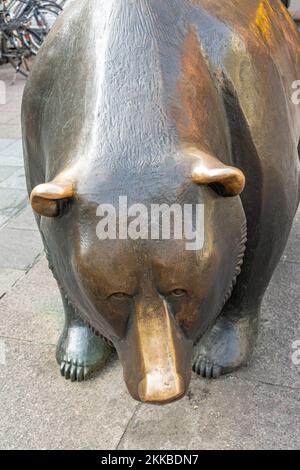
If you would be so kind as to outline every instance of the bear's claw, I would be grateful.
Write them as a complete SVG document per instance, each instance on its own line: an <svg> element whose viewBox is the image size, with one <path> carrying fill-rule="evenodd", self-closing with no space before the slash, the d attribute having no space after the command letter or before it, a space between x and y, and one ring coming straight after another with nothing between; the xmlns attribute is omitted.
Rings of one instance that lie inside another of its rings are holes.
<svg viewBox="0 0 300 470"><path fill-rule="evenodd" d="M213 327L207 332L195 346L193 360L193 371L204 378L213 379L218 379L221 375L230 373L247 364L251 356L257 335L258 312L251 312L247 315L236 318L224 316L220 316Z"/></svg>
<svg viewBox="0 0 300 470"><path fill-rule="evenodd" d="M89 367L78 361L74 361L67 358L64 358L61 363L60 366L60 371L62 376L67 380L71 380L71 382L76 382L74 381L80 382L88 379L92 372Z"/></svg>
<svg viewBox="0 0 300 470"><path fill-rule="evenodd" d="M87 380L95 373L102 370L113 351L112 347L107 344L102 337L95 335L87 325L80 325L78 324L66 325L58 344L56 354L56 358L59 365L61 375L72 382L81 382Z"/></svg>
<svg viewBox="0 0 300 470"><path fill-rule="evenodd" d="M195 373L204 378L212 379L216 379L220 377L222 373L222 367L209 361L203 356L201 355L194 359L192 368Z"/></svg>

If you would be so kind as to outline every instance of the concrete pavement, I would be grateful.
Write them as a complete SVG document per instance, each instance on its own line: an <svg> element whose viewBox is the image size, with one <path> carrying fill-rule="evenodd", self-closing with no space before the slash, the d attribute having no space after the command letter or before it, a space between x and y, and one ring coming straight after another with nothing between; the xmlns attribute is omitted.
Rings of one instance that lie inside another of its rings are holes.
<svg viewBox="0 0 300 470"><path fill-rule="evenodd" d="M7 105L0 105L0 355L0 447L4 449L189 449L297 449L300 445L300 368L292 360L294 342L300 339L300 211L295 222L287 249L277 269L264 301L258 345L251 366L216 381L204 380L194 376L187 396L179 402L162 407L138 404L131 399L124 385L120 363L116 357L112 358L103 372L86 383L73 384L61 378L55 359L55 346L63 324L62 306L58 290L46 263L32 213L27 200L22 162L19 119L21 94L24 82L18 77L15 87L7 88ZM0 78L9 84L10 69L0 68Z"/></svg>
<svg viewBox="0 0 300 470"><path fill-rule="evenodd" d="M0 80L5 83L6 102L0 105L0 298L6 293L15 282L26 274L42 250L42 246L32 212L29 206L24 173L20 120L21 100L25 80L21 77L17 78L15 85L10 85L15 72L10 66L0 68Z"/></svg>

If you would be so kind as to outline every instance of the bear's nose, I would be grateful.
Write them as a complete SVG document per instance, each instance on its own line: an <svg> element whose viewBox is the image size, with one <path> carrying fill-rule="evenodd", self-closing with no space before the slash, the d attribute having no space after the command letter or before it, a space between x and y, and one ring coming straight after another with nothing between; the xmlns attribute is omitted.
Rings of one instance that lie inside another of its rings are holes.
<svg viewBox="0 0 300 470"><path fill-rule="evenodd" d="M164 404L178 399L185 394L188 388L191 376L192 341L186 337L169 310L167 303L161 299L157 299L152 302L142 300L136 305L136 309L129 327L126 341L119 342L117 346L120 358L123 364L125 381L132 396L136 399L146 403Z"/></svg>
<svg viewBox="0 0 300 470"><path fill-rule="evenodd" d="M169 375L167 371L154 371L150 373L147 373L143 380L139 383L138 390L139 399L143 402L150 403L161 403L159 404L169 403L182 397L186 391L186 385L181 375L177 373Z"/></svg>

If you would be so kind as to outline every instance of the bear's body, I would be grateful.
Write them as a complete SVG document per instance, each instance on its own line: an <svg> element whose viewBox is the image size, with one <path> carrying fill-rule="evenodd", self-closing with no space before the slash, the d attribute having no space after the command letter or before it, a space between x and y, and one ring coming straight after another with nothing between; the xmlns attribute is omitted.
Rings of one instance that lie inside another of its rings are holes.
<svg viewBox="0 0 300 470"><path fill-rule="evenodd" d="M193 367L201 376L214 377L247 363L255 342L260 305L265 291L286 244L299 200L299 172L300 106L292 103L293 83L300 78L300 36L292 20L279 0L164 0L117 0L72 0L50 34L41 52L25 90L22 113L25 162L28 188L49 260L63 295L66 315L66 325L58 347L57 359L66 378L81 380L103 365L111 349L95 331L109 339L115 346L123 363L126 382L133 396L144 401L166 402L179 397L187 390L192 346L195 342ZM124 193L131 202L189 203L203 202L206 208L204 253L195 259L185 253L180 243L130 243L118 241L96 242L96 206L101 203L113 203ZM163 291L180 292L185 299L170 299ZM126 295L116 307L113 285L117 294ZM107 297L101 289L110 280ZM163 279L171 280L166 288L162 289ZM59 213L69 200L67 213ZM97 300L96 289L101 290L101 300ZM247 182L243 193L242 174ZM189 292L189 286L194 284L196 292ZM159 352L153 355L153 344ZM159 369L159 378L152 372Z"/></svg>

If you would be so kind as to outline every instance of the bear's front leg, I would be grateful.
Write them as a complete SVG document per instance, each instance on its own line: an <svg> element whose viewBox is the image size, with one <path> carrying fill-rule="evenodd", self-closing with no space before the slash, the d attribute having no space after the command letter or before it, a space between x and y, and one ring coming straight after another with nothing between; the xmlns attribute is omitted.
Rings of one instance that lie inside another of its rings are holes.
<svg viewBox="0 0 300 470"><path fill-rule="evenodd" d="M86 380L94 373L102 369L106 363L113 350L105 341L102 337L98 336L86 325L72 306L62 294L65 314L65 324L64 329L57 345L56 356L57 361L60 366L61 375L72 381L81 381Z"/></svg>
<svg viewBox="0 0 300 470"><path fill-rule="evenodd" d="M258 307L256 311L244 312L240 315L236 315L231 312L224 310L219 317L214 325L201 339L194 347L193 364L193 371L202 377L211 378L217 378L223 374L229 373L242 366L247 365L251 357L256 342L258 330L258 323L260 307Z"/></svg>

